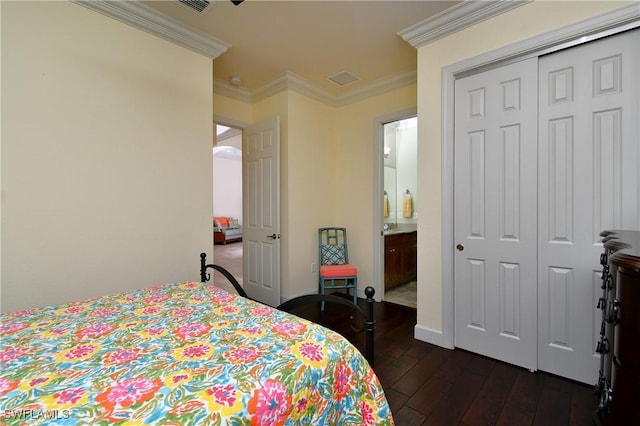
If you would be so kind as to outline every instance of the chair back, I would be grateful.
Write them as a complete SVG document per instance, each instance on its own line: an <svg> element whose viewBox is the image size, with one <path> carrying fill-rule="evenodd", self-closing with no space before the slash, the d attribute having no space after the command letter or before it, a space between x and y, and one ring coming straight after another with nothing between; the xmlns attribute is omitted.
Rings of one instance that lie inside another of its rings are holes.
<svg viewBox="0 0 640 426"><path fill-rule="evenodd" d="M333 265L348 264L349 262L348 254L347 233L346 228L342 227L324 227L318 229L319 245L319 265Z"/></svg>

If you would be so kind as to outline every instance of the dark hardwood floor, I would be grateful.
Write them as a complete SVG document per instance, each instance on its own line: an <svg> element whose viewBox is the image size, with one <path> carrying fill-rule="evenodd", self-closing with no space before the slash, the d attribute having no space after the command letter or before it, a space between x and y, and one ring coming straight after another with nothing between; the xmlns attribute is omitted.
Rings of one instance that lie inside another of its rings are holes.
<svg viewBox="0 0 640 426"><path fill-rule="evenodd" d="M374 368L383 386L397 426L439 425L591 425L595 423L592 415L597 405L597 400L593 393L593 386L575 382L541 372L533 372L462 350L449 350L413 339L417 310L396 304L375 302L374 313L376 319ZM364 333L354 333L350 328L349 314L339 305L327 305L324 315L320 316L318 305L307 306L294 313L324 324L346 336L359 347L364 347ZM232 245L216 247L216 260L229 259L225 266L230 268L239 265L240 280L242 271L239 254L228 251L242 245ZM364 308L364 300L359 299L360 306Z"/></svg>
<svg viewBox="0 0 640 426"><path fill-rule="evenodd" d="M397 426L434 425L594 425L593 413L598 401L593 393L593 386L575 382L541 372L533 372L459 349L449 350L420 341L413 338L416 321L416 309L383 302L375 304L374 312L376 321L375 342L375 371L383 386ZM363 334L355 334L343 325L349 323L348 315L339 312L341 305L327 306L323 319L314 318L344 334L360 348L364 340ZM304 316L309 317L315 315L308 312Z"/></svg>

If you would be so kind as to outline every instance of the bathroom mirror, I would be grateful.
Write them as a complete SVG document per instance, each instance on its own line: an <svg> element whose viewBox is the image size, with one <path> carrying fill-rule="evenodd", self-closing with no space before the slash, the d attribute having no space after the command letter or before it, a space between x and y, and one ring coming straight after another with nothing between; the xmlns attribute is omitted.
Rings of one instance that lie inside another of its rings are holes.
<svg viewBox="0 0 640 426"><path fill-rule="evenodd" d="M396 169L392 167L386 166L384 168L384 188L385 194L383 197L383 219L385 224L396 224L397 201L396 180Z"/></svg>
<svg viewBox="0 0 640 426"><path fill-rule="evenodd" d="M415 199L417 184L417 118L411 118L388 123L383 126L384 130L384 185L383 185L386 196L383 197L383 223L393 228L399 224L417 224L417 212L415 208ZM411 207L407 210L407 201Z"/></svg>

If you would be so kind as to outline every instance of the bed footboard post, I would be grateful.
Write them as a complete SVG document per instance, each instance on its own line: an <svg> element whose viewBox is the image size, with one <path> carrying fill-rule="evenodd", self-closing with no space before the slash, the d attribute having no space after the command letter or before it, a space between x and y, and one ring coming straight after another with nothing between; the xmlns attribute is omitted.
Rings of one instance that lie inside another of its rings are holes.
<svg viewBox="0 0 640 426"><path fill-rule="evenodd" d="M200 254L200 265L201 263L200 272L200 278L203 283L209 280L208 279L206 272L206 255L204 252Z"/></svg>
<svg viewBox="0 0 640 426"><path fill-rule="evenodd" d="M373 315L374 300L373 298L375 291L373 287L367 286L365 289L366 300L365 315L365 335L366 345L365 349L367 358L372 368L374 367L374 337L375 321Z"/></svg>

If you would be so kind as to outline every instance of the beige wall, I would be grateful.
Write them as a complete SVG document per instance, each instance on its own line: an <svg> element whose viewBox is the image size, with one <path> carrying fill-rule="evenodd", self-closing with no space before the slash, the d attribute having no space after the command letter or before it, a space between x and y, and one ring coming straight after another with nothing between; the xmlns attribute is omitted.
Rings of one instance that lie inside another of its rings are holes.
<svg viewBox="0 0 640 426"><path fill-rule="evenodd" d="M287 268L283 285L283 296L290 297L318 291L318 272L311 272L311 263L318 264L318 227L336 225L336 163L335 159L336 133L335 120L336 110L332 107L294 92L290 92L288 115L289 129L287 157L287 185L286 222L287 230L286 237L288 256Z"/></svg>
<svg viewBox="0 0 640 426"><path fill-rule="evenodd" d="M234 99L214 93L213 96L213 104L214 118L224 124L230 125L235 123L237 127L241 127L244 125L254 122L253 115L253 104Z"/></svg>
<svg viewBox="0 0 640 426"><path fill-rule="evenodd" d="M335 213L335 181L333 147L335 143L333 118L335 113L335 108L301 95L295 92L286 90L252 105L250 114L236 101L214 93L214 115L235 122L251 117L251 125L274 116L280 116L280 196L281 236L281 297L287 299L300 294L314 292L317 288L317 273L310 273L311 263L317 261L317 239L316 230L322 223L333 222Z"/></svg>
<svg viewBox="0 0 640 426"><path fill-rule="evenodd" d="M349 234L349 249L350 261L358 266L358 281L361 292L367 285L373 285L374 259L378 259L378 254L374 252L374 171L375 123L377 118L416 107L416 84L407 86L339 108L336 122L336 215L336 219L339 224L347 227Z"/></svg>
<svg viewBox="0 0 640 426"><path fill-rule="evenodd" d="M376 257L373 251L374 157L374 124L377 117L416 107L416 85L410 85L347 106L333 107L292 91L284 91L255 104L251 114L246 114L246 108L240 108L238 103L218 94L214 94L214 115L232 120L241 120L241 113L252 116L254 123L276 115L281 116L281 231L282 237L281 280L281 297L285 299L317 291L317 272L311 273L311 263L318 263L317 228L332 225L348 227L350 260L358 265L360 288L373 284L373 262Z"/></svg>
<svg viewBox="0 0 640 426"><path fill-rule="evenodd" d="M2 269L1 284L3 312L79 299L173 281L198 280L199 252L212 252L211 211L212 61L71 2L2 2Z"/></svg>
<svg viewBox="0 0 640 426"><path fill-rule="evenodd" d="M359 265L361 287L373 280L373 169L374 119L379 116L415 107L417 98L419 115L418 170L419 226L419 324L434 330L442 329L441 272L441 68L447 65L622 6L617 2L534 2L418 49L419 83L336 109L288 90L253 105L216 95L211 103L212 61L69 2L2 2L2 192L0 264L2 311L53 303L168 281L197 278L194 267L199 251L210 251L212 114L240 123L255 123L278 114L281 118L282 160L281 183L283 251L282 294L284 298L315 290L316 276L310 272L310 264L317 261L315 228L331 222L349 227L352 260Z"/></svg>
<svg viewBox="0 0 640 426"><path fill-rule="evenodd" d="M442 330L442 288L454 283L442 283L442 255L441 251L442 225L442 171L441 167L442 155L442 67L479 55L488 51L536 36L622 7L631 2L593 1L581 1L557 2L535 1L422 47L418 48L418 139L418 176L421 205L418 226L418 326L437 332Z"/></svg>

